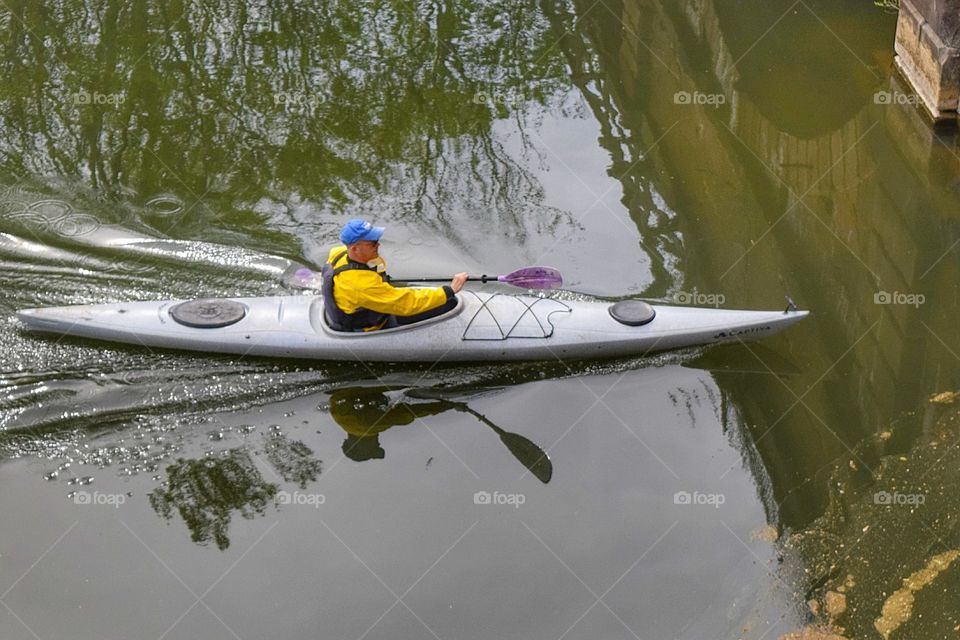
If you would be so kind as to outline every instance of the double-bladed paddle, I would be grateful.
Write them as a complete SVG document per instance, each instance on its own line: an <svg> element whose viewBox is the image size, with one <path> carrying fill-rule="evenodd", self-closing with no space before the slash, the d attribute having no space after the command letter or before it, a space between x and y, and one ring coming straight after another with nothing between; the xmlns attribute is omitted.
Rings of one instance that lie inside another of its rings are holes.
<svg viewBox="0 0 960 640"><path fill-rule="evenodd" d="M485 283L490 282L499 282L526 289L556 289L562 285L562 277L559 271L555 268L543 266L529 266L517 270L505 275L485 276L470 276L467 280ZM320 274L307 268L300 268L293 275L293 280L296 285L305 287L318 288L320 283ZM450 282L450 277L443 278L430 277L426 278L391 278L392 281L409 283L420 282Z"/></svg>
<svg viewBox="0 0 960 640"><path fill-rule="evenodd" d="M552 289L559 288L562 284L562 277L559 271L555 268L543 266L529 266L517 270L505 275L490 276L486 275L468 277L467 281L476 281L484 283L491 282L499 282L522 288L533 289ZM393 280L403 282L449 282L452 278L431 278L393 278Z"/></svg>

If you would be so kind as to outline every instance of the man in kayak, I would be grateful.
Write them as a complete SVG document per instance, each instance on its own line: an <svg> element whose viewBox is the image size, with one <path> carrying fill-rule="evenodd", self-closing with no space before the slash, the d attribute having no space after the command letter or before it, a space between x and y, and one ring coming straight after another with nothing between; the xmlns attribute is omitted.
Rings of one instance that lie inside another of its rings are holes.
<svg viewBox="0 0 960 640"><path fill-rule="evenodd" d="M456 295L462 288L468 277L467 273L457 273L448 285L435 288L412 288L394 287L386 274L386 263L379 254L379 241L384 232L384 227L376 227L366 220L354 219L345 224L340 234L342 245L332 248L322 271L322 291L328 321L335 330L348 331L369 331L405 325L440 315L454 308L457 302Z"/></svg>

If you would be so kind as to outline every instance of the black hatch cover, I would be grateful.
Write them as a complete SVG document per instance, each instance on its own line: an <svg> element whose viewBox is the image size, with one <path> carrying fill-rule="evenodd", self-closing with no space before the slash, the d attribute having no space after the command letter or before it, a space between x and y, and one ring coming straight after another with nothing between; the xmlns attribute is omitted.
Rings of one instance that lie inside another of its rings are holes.
<svg viewBox="0 0 960 640"><path fill-rule="evenodd" d="M608 309L611 316L620 323L630 326L639 326L644 325L652 321L657 313L652 306L645 302L637 300L624 300L611 305Z"/></svg>
<svg viewBox="0 0 960 640"><path fill-rule="evenodd" d="M246 310L245 306L235 301L227 299L198 299L180 303L170 308L170 314L176 322L186 326L197 328L218 328L231 325L239 321L245 316Z"/></svg>

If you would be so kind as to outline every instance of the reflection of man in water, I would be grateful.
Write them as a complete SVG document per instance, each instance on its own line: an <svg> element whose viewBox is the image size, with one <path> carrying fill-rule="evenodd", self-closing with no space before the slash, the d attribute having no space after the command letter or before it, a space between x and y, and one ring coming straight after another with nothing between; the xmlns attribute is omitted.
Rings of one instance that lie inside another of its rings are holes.
<svg viewBox="0 0 960 640"><path fill-rule="evenodd" d="M349 387L332 392L330 398L330 414L347 435L341 447L346 456L356 461L385 458L385 453L379 441L379 433L397 425L408 425L419 418L437 415L452 408L450 402L438 401L407 403L402 390L393 390L389 387Z"/></svg>
<svg viewBox="0 0 960 640"><path fill-rule="evenodd" d="M355 461L385 458L385 453L379 442L379 434L392 426L410 424L419 418L437 415L449 410L464 412L474 416L482 423L494 431L513 456L522 464L541 482L549 483L553 472L552 464L546 453L537 445L523 436L503 430L483 415L470 408L465 402L458 402L436 397L436 389L396 389L385 387L356 387L340 389L330 394L330 412L332 417L347 434L342 446L344 454Z"/></svg>

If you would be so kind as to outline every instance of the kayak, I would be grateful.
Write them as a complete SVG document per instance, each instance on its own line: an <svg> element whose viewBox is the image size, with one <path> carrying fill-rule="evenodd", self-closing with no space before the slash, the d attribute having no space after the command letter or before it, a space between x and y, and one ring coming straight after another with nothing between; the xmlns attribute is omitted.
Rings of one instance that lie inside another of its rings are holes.
<svg viewBox="0 0 960 640"><path fill-rule="evenodd" d="M326 321L322 296L316 294L279 296L128 302L26 309L18 312L18 319L31 330L150 347L270 357L400 362L585 359L640 355L690 346L754 340L776 334L807 316L808 311L762 311L656 305L633 300L610 303L466 290L459 292L457 307L441 316L410 325L370 332L335 332Z"/></svg>

